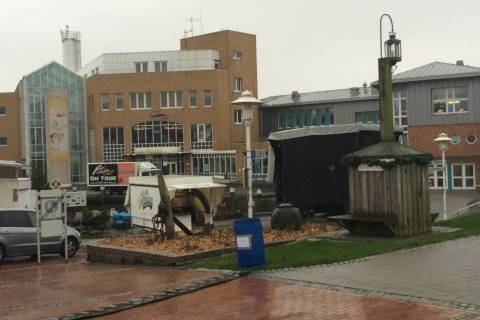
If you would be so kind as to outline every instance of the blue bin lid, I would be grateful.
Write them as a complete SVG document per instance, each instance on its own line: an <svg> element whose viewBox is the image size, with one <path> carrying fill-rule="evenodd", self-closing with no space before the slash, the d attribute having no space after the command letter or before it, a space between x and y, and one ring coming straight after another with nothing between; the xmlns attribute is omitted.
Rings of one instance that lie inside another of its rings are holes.
<svg viewBox="0 0 480 320"><path fill-rule="evenodd" d="M241 218L234 220L234 223L237 224L241 223L245 223L260 222L260 219L258 217L255 217L251 218Z"/></svg>

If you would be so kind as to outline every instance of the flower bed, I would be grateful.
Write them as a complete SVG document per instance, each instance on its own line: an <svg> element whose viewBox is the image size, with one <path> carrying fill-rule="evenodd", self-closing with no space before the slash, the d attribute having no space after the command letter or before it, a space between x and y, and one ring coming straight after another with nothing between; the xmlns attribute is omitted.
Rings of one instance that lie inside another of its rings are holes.
<svg viewBox="0 0 480 320"><path fill-rule="evenodd" d="M119 237L103 240L101 244L126 248L148 250L156 252L166 252L174 254L182 254L199 252L230 247L235 247L235 242L232 227L222 227L216 228L207 236L195 235L197 236L188 236L182 233L177 233L177 238L173 240L161 241L152 242L152 235L136 235ZM265 243L294 240L305 237L318 235L325 232L336 231L335 227L312 223L305 223L300 231L283 231L273 230L269 228L264 228L264 239Z"/></svg>

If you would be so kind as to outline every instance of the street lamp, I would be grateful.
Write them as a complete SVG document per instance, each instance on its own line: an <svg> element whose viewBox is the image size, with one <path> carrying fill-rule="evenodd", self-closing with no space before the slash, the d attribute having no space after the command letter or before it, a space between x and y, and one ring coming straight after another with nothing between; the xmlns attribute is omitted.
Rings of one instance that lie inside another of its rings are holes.
<svg viewBox="0 0 480 320"><path fill-rule="evenodd" d="M247 168L247 180L248 202L248 217L251 218L253 217L253 205L252 182L252 160L251 139L250 130L252 119L252 108L253 106L261 104L262 102L256 99L250 91L244 91L239 98L230 103L236 105L241 105L243 109L242 112L242 120L245 124L246 136L246 146Z"/></svg>
<svg viewBox="0 0 480 320"><path fill-rule="evenodd" d="M433 140L437 142L442 153L442 164L443 186L443 213L442 218L443 220L447 220L447 216L446 195L447 186L446 177L446 167L445 152L448 148L448 143L452 141L452 139L448 137L448 135L444 133L441 133L438 137Z"/></svg>
<svg viewBox="0 0 480 320"><path fill-rule="evenodd" d="M387 14L383 14L380 19L380 58L378 59L379 81L379 100L381 141L395 141L393 119L393 112L392 107L393 103L392 92L392 66L401 61L401 41L397 38L394 30L392 18ZM382 19L387 16L391 25L391 30L389 34L389 39L382 43ZM384 55L383 48L386 50Z"/></svg>

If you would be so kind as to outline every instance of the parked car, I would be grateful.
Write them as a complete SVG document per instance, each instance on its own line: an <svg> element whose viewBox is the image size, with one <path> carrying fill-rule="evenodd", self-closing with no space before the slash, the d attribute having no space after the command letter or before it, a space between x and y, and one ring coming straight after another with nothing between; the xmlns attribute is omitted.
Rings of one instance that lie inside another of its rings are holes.
<svg viewBox="0 0 480 320"><path fill-rule="evenodd" d="M35 256L37 253L37 233L35 211L27 209L6 209L0 208L0 262L7 257L24 256ZM41 238L41 254L60 254L65 257L64 235L60 236ZM68 248L68 257L73 257L79 248L81 241L80 232L68 226L67 230Z"/></svg>

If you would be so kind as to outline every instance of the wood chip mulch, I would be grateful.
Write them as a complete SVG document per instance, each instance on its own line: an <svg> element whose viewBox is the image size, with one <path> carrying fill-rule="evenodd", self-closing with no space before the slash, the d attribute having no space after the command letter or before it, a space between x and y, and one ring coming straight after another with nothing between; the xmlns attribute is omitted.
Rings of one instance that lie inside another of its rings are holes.
<svg viewBox="0 0 480 320"><path fill-rule="evenodd" d="M176 254L181 254L190 253L235 246L235 241L233 231L231 227L214 228L208 236L201 235L189 236L179 232L174 240L160 241L160 240L153 242L153 235L149 234L118 237L104 240L102 243L108 245L124 247L134 249L142 249L156 251L161 251ZM275 241L294 240L306 237L318 235L325 232L331 232L337 229L332 226L327 226L314 223L307 223L303 225L301 230L295 231L281 231L264 228L264 240L266 243Z"/></svg>

